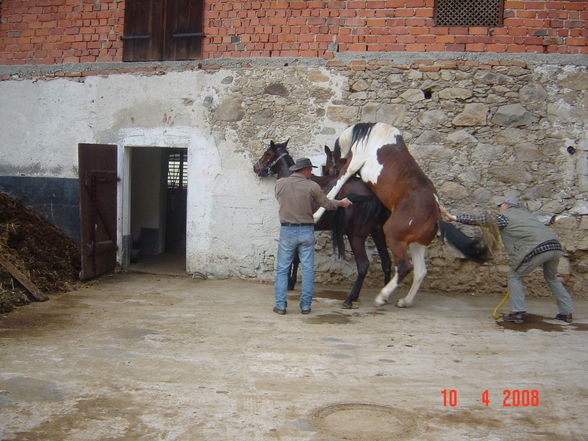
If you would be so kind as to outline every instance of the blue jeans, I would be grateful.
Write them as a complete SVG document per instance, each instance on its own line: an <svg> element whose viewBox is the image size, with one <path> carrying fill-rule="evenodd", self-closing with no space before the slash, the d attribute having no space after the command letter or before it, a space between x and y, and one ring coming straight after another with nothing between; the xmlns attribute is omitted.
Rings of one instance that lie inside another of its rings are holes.
<svg viewBox="0 0 588 441"><path fill-rule="evenodd" d="M288 277L289 269L297 253L300 261L302 277L300 300L300 306L301 310L306 310L311 308L313 293L314 271L314 252L315 246L314 225L307 226L281 226L276 269L276 276L274 289L275 299L275 306L281 309L286 309L287 303L287 295Z"/></svg>

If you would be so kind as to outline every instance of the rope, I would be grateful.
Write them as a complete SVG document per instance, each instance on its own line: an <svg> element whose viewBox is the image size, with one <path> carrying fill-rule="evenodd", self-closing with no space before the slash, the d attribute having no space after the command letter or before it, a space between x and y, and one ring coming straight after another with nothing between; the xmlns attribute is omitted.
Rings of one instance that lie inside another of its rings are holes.
<svg viewBox="0 0 588 441"><path fill-rule="evenodd" d="M503 298L494 310L492 314L493 318L496 320L498 320L502 315L497 312L500 310L500 309L504 304L509 297L509 291L507 290Z"/></svg>

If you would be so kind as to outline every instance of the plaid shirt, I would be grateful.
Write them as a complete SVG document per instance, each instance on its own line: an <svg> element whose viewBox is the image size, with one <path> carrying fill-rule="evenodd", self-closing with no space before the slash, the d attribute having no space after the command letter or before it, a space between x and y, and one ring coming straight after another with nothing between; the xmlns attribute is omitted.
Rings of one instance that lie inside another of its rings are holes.
<svg viewBox="0 0 588 441"><path fill-rule="evenodd" d="M549 240L539 244L525 256L521 262L521 264L525 263L535 256L544 252L556 250L563 251L563 248L558 240ZM455 216L457 222L469 225L486 225L488 222L486 215L475 215L464 214ZM508 224L508 218L502 214L495 214L494 219L500 229L504 229Z"/></svg>

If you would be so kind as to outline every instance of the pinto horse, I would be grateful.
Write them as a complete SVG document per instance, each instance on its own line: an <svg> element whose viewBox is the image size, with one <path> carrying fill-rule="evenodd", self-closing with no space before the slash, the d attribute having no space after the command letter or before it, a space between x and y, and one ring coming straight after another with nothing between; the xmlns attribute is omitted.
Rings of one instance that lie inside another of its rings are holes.
<svg viewBox="0 0 588 441"><path fill-rule="evenodd" d="M352 288L343 304L343 308L349 309L358 298L369 267L369 260L366 253L365 242L368 236L371 236L380 256L385 283L388 283L391 277L391 260L386 245L384 233L382 227L389 214L385 208L362 181L353 177L342 189L342 193L355 203L349 207L330 211L315 225L315 230L333 230L335 224L347 235L355 259L358 275ZM288 142L278 143L271 141L270 146L254 166L254 172L262 178L276 173L279 179L290 175L289 167L295 163L286 149ZM330 176L313 176L311 179L318 183L324 191L328 191L337 181L336 177ZM296 279L296 270L299 263L295 260L289 275L289 288L292 289ZM330 161L331 153L326 147L326 152ZM339 255L343 254L339 245Z"/></svg>
<svg viewBox="0 0 588 441"><path fill-rule="evenodd" d="M332 199L356 172L391 213L383 227L388 248L392 254L396 272L392 280L383 287L375 300L375 306L381 306L386 303L393 292L410 271L414 269L413 281L408 294L397 302L397 307L408 307L412 305L416 294L426 274L425 255L426 248L435 237L440 225L446 237L450 240L451 232L456 231L449 224L441 222L438 197L434 186L419 166L408 150L398 129L384 123L359 123L347 128L336 141L333 154L339 167L339 180L326 196ZM469 249L449 241L467 257L482 261L486 258L487 248L478 242L469 244ZM319 220L325 210L321 207L314 214L315 223Z"/></svg>

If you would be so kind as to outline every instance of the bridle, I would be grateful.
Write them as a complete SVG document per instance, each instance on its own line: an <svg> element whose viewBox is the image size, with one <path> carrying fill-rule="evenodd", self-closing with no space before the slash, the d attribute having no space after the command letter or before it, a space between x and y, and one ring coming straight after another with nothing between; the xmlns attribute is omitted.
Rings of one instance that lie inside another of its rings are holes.
<svg viewBox="0 0 588 441"><path fill-rule="evenodd" d="M256 165L259 171L258 175L263 176L268 176L272 174L273 174L277 173L271 169L284 157L288 155L287 151L282 152L277 158L270 163L266 165L262 165L262 160L263 158L259 160L258 161Z"/></svg>

